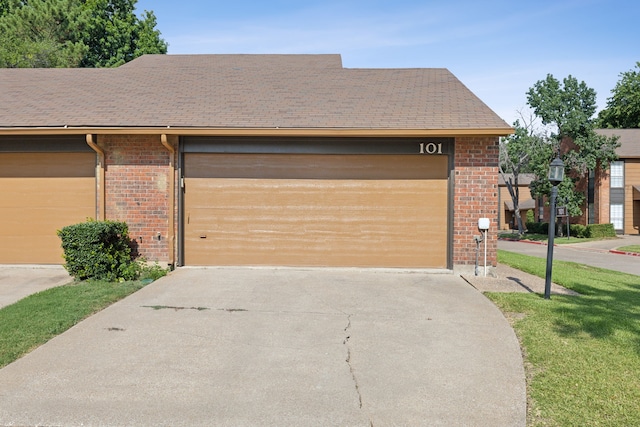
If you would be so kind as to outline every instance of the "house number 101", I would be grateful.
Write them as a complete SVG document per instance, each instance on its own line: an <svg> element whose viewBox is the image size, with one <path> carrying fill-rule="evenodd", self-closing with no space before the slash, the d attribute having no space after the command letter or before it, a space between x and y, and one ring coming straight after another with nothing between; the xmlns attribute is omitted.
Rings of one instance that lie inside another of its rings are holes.
<svg viewBox="0 0 640 427"><path fill-rule="evenodd" d="M442 143L420 143L419 146L419 153L422 154L442 154Z"/></svg>

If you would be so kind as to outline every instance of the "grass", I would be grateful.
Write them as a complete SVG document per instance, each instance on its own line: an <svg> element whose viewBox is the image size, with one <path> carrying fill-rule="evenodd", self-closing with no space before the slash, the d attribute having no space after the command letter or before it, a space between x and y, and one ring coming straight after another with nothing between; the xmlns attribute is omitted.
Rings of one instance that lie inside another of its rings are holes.
<svg viewBox="0 0 640 427"><path fill-rule="evenodd" d="M618 248L618 250L626 252L640 253L640 245L628 245L630 246L625 246Z"/></svg>
<svg viewBox="0 0 640 427"><path fill-rule="evenodd" d="M549 301L536 294L487 294L513 322L513 326L521 342L527 371L527 384L529 400L527 425L532 426L625 426L640 425L640 311L640 276L620 273L569 262L554 261L553 282L581 293L578 297L555 295ZM546 259L499 251L498 261L543 278Z"/></svg>
<svg viewBox="0 0 640 427"><path fill-rule="evenodd" d="M145 286L145 282L139 281L118 283L98 281L84 281L53 288L31 295L11 305L0 309L0 368L5 366L14 361L68 329L84 319Z"/></svg>

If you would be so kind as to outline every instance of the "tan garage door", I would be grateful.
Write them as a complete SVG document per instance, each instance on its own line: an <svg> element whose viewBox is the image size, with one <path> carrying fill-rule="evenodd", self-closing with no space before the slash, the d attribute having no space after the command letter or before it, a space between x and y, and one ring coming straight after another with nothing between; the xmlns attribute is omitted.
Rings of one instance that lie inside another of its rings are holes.
<svg viewBox="0 0 640 427"><path fill-rule="evenodd" d="M64 264L60 242L56 234L57 230L67 225L84 221L89 217L95 217L95 153L0 153L0 263L11 264L31 263L38 264Z"/></svg>
<svg viewBox="0 0 640 427"><path fill-rule="evenodd" d="M418 267L447 268L447 156L391 155L218 154L185 154L184 261L186 265L252 265Z"/></svg>

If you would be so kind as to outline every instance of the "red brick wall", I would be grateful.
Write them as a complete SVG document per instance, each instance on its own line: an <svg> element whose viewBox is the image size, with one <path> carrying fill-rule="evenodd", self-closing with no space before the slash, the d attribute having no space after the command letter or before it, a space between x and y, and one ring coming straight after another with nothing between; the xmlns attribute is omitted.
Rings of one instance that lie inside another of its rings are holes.
<svg viewBox="0 0 640 427"><path fill-rule="evenodd" d="M609 168L605 171L599 168L596 172L595 189L594 195L595 201L595 215L594 222L600 224L605 224L610 222L610 211L609 207L610 203L610 177Z"/></svg>
<svg viewBox="0 0 640 427"><path fill-rule="evenodd" d="M482 234L478 229L478 219L484 217L489 218L491 222L487 242L487 266L496 266L497 260L498 200L498 139L490 137L459 137L455 141L454 178L453 249L453 260L454 268L458 269L475 265L476 244L473 237ZM484 258L484 242L481 246L480 262L483 266Z"/></svg>
<svg viewBox="0 0 640 427"><path fill-rule="evenodd" d="M106 191L105 210L105 219L123 221L128 224L130 236L137 245L138 254L150 261L167 262L172 245L168 239L169 233L169 192L170 179L169 152L161 143L159 135L98 135L98 144L105 152L105 187Z"/></svg>

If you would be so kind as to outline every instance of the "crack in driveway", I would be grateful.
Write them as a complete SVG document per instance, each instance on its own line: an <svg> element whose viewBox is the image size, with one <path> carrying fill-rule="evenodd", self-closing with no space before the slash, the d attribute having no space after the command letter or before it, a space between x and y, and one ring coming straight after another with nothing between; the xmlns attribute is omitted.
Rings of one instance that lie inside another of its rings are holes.
<svg viewBox="0 0 640 427"><path fill-rule="evenodd" d="M351 327L351 317L350 313L347 317L347 325L344 329L345 335L346 335L343 343L346 347L347 353L346 362L349 367L350 374L354 383L356 392L358 397L359 407L361 410L363 405L362 400L362 396L360 390L359 384L354 370L351 361L351 346L349 345L350 337L349 331Z"/></svg>
<svg viewBox="0 0 640 427"><path fill-rule="evenodd" d="M345 337L343 344L346 348L347 352L347 356L345 360L349 368L350 373L354 384L356 393L358 398L358 406L362 411L363 405L363 400L359 382L358 381L354 368L352 364L352 350L350 344L351 335L350 332L352 324L351 319L352 315L344 313L347 315L347 324L344 329ZM369 418L369 426L374 427L373 419Z"/></svg>

